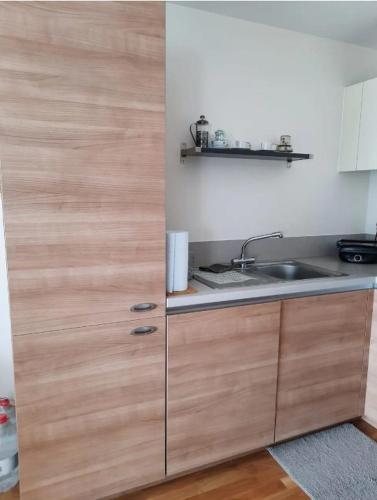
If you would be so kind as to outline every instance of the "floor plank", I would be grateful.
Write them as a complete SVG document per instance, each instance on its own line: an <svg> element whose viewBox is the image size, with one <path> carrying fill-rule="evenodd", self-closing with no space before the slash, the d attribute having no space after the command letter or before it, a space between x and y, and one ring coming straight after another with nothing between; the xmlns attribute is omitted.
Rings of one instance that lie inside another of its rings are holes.
<svg viewBox="0 0 377 500"><path fill-rule="evenodd" d="M206 470L194 473L160 485L127 495L123 495L119 500L303 500L308 498L305 494L273 459L267 451L260 452L216 466ZM377 429L360 420L354 424L363 432L377 442ZM6 494L0 494L0 500L19 500L18 487Z"/></svg>
<svg viewBox="0 0 377 500"><path fill-rule="evenodd" d="M276 462L267 451L262 451L224 464L174 480L170 482L131 494L122 496L120 500L303 500L309 498L294 482ZM377 442L377 430L362 420L354 423L359 429Z"/></svg>
<svg viewBox="0 0 377 500"><path fill-rule="evenodd" d="M18 486L17 486L10 491L5 493L0 493L0 499L3 500L19 500L19 490Z"/></svg>
<svg viewBox="0 0 377 500"><path fill-rule="evenodd" d="M293 482L273 459L267 451L262 451L252 455L239 459L171 481L171 482L128 495L122 496L122 500L252 500L262 499L267 500L299 500L308 498ZM186 489L182 488L183 484L188 485Z"/></svg>

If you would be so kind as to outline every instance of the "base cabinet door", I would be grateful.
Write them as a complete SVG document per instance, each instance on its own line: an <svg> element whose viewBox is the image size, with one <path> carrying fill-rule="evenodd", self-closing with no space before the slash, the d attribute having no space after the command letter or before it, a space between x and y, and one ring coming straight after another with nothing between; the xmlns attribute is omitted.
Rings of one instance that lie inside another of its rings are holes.
<svg viewBox="0 0 377 500"><path fill-rule="evenodd" d="M128 322L14 337L17 410L20 453L20 483L22 500L96 500L162 479L165 472L165 318L150 318L147 324L158 328L153 333L141 335L132 334L134 329L141 326L140 322Z"/></svg>
<svg viewBox="0 0 377 500"><path fill-rule="evenodd" d="M366 397L365 404L365 413L364 418L377 429L377 291L374 291L373 312L371 326L371 334L369 356L369 363L367 377Z"/></svg>
<svg viewBox="0 0 377 500"><path fill-rule="evenodd" d="M167 426L167 471L169 475L196 468L262 447L273 442L274 431L279 333L280 302L182 314L168 317L168 373Z"/></svg>
<svg viewBox="0 0 377 500"><path fill-rule="evenodd" d="M357 291L288 300L284 301L282 307L279 366L276 429L276 442L363 415L363 395L365 387L363 370L368 348L369 327L369 291Z"/></svg>

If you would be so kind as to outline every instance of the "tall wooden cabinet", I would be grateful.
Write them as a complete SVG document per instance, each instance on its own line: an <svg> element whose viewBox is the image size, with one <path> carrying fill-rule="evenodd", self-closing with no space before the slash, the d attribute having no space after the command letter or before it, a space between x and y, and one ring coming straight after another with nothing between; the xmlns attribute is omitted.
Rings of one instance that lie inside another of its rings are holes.
<svg viewBox="0 0 377 500"><path fill-rule="evenodd" d="M2 55L0 86L0 116L1 132L0 149L13 331L16 335L136 319L138 314L129 310L134 303L153 302L158 307L142 316L164 314L164 48L164 13L162 3L124 2L29 2L2 2L0 6L0 30Z"/></svg>
<svg viewBox="0 0 377 500"><path fill-rule="evenodd" d="M160 2L0 2L1 61L0 66L0 155L16 379L16 393L20 439L21 497L26 500L93 499L162 478L164 471L163 421L164 417L164 319L165 311L164 96L165 92L164 73L164 5ZM150 335L142 335L144 326L158 328Z"/></svg>

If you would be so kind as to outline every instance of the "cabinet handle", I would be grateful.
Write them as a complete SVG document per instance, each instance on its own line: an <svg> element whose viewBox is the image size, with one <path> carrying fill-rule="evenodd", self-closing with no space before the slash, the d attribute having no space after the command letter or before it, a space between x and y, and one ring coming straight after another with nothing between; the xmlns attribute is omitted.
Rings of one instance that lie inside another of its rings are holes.
<svg viewBox="0 0 377 500"><path fill-rule="evenodd" d="M132 330L131 330L130 334L133 335L148 335L154 333L156 330L157 332L157 327L153 326L141 326L143 327L138 327Z"/></svg>
<svg viewBox="0 0 377 500"><path fill-rule="evenodd" d="M132 306L130 309L133 312L141 312L150 311L156 308L157 308L157 304L151 303L140 303Z"/></svg>

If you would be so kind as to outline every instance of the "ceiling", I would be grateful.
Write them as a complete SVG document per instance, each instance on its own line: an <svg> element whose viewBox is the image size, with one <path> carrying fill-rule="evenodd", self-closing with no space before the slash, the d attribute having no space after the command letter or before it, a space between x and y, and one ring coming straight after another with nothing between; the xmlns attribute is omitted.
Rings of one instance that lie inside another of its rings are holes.
<svg viewBox="0 0 377 500"><path fill-rule="evenodd" d="M210 12L264 24L332 39L372 48L377 50L377 1L248 1L180 1L175 3Z"/></svg>

